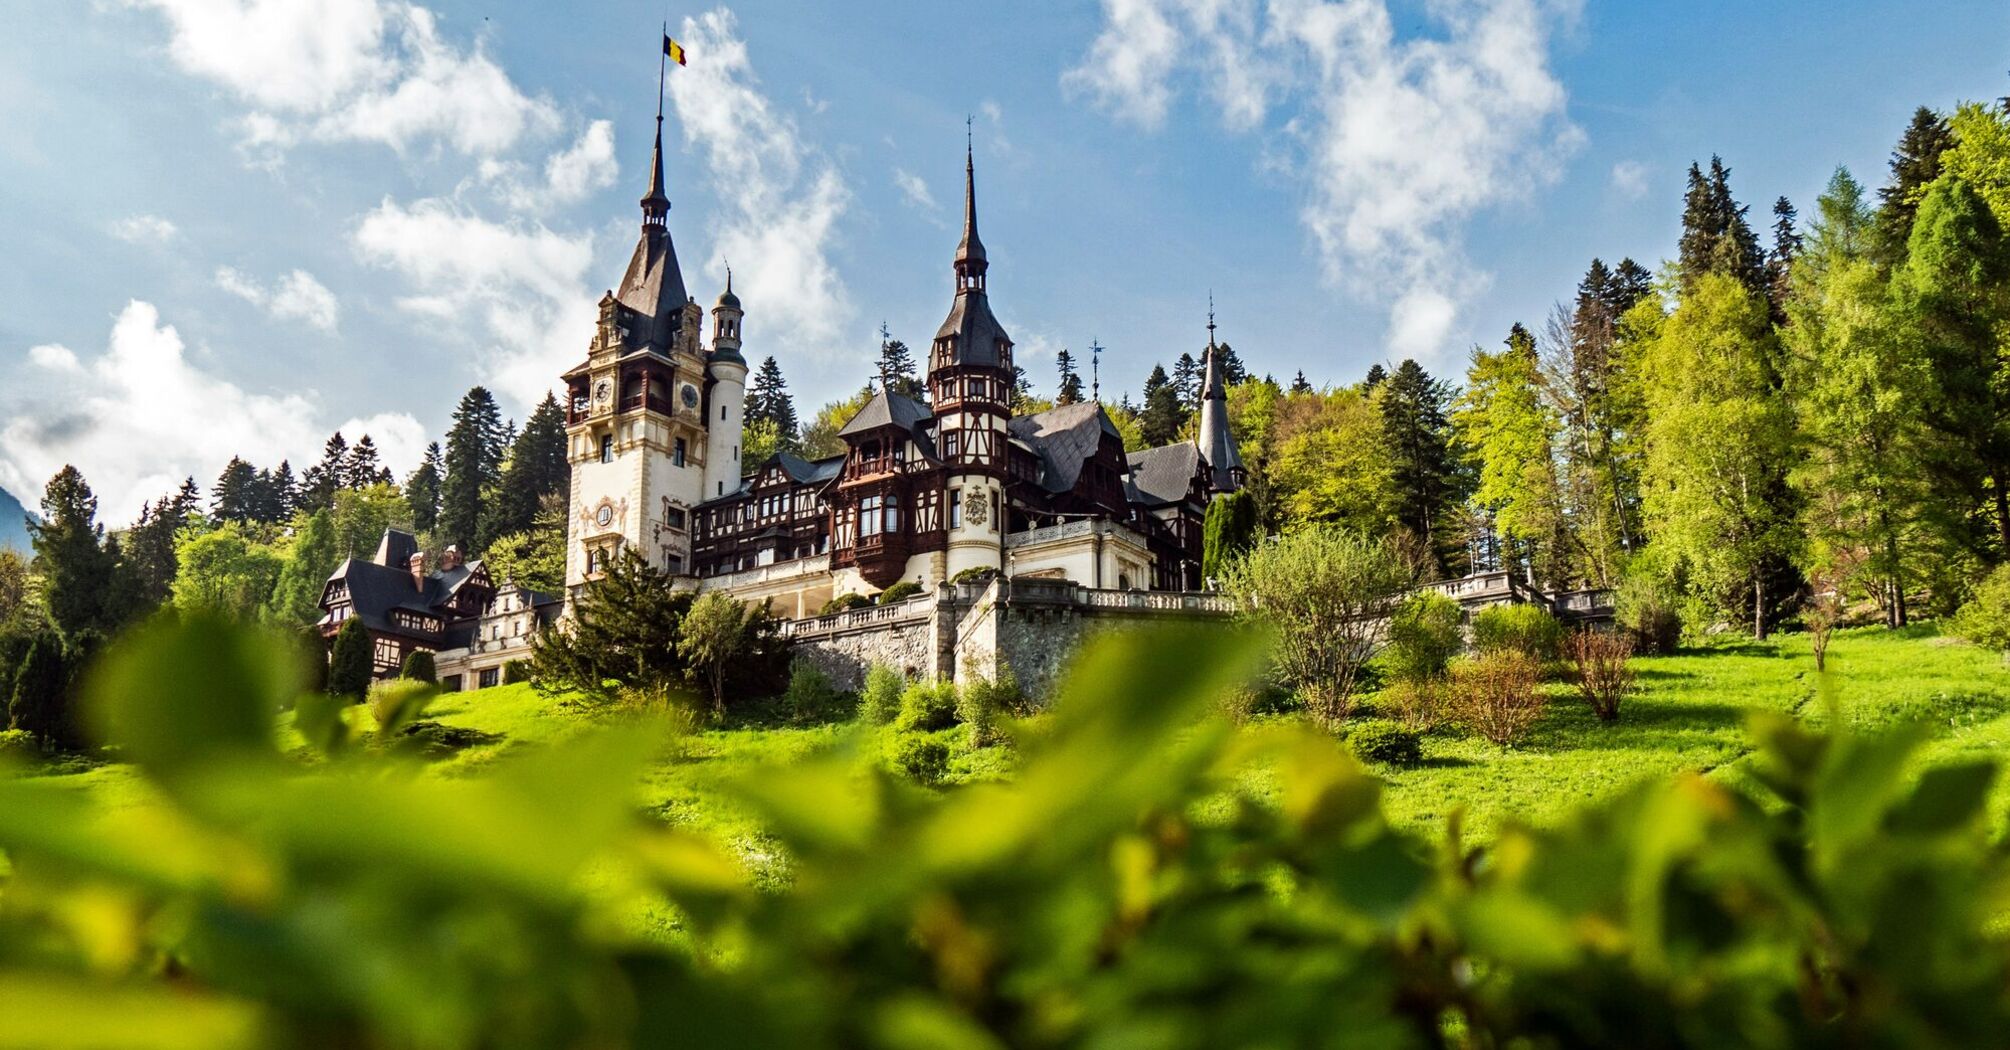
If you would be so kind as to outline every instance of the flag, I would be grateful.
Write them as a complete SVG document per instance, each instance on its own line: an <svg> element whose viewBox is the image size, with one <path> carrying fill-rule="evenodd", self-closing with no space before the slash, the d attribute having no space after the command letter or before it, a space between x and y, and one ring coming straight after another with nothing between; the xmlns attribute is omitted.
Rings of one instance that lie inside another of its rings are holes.
<svg viewBox="0 0 2010 1050"><path fill-rule="evenodd" d="M663 40L663 54L680 66L686 65L686 50L672 38L665 34Z"/></svg>

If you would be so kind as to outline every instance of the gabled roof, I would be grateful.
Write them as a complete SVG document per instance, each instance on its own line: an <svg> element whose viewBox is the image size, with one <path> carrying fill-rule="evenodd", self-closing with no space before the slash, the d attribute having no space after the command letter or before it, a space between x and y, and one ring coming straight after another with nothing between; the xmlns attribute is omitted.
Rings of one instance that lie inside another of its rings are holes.
<svg viewBox="0 0 2010 1050"><path fill-rule="evenodd" d="M845 437L887 426L896 426L911 433L919 426L934 419L928 407L910 398L882 390L871 398L839 431L839 436Z"/></svg>
<svg viewBox="0 0 2010 1050"><path fill-rule="evenodd" d="M421 551L415 538L408 531L387 528L372 560L346 558L329 578L327 584L344 583L353 615L372 631L432 640L432 635L396 625L391 614L400 609L423 614L439 622L444 629L463 614L446 607L467 586L488 587L487 573L479 560L442 571L435 571L415 581L410 568L410 559Z"/></svg>
<svg viewBox="0 0 2010 1050"><path fill-rule="evenodd" d="M1159 507L1180 503L1188 498L1195 478L1203 466L1198 447L1190 442L1178 442L1129 454L1127 459L1132 475L1126 492L1131 501L1150 507Z"/></svg>
<svg viewBox="0 0 2010 1050"><path fill-rule="evenodd" d="M1042 462L1040 483L1049 493L1070 491L1079 479L1083 463L1095 455L1105 434L1116 438L1121 445L1121 435L1099 403L1086 401L1058 407L1037 414L1013 417L1008 423L1008 431L1012 438L1023 442L1039 455Z"/></svg>

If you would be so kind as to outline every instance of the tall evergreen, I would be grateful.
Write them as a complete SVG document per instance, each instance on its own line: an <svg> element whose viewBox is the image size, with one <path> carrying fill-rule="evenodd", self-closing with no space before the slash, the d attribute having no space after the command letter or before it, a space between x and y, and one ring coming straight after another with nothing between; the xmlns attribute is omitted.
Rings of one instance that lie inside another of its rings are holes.
<svg viewBox="0 0 2010 1050"><path fill-rule="evenodd" d="M1371 365L1364 377L1362 385L1364 392L1372 392L1386 380L1387 372L1383 365L1379 362Z"/></svg>
<svg viewBox="0 0 2010 1050"><path fill-rule="evenodd" d="M569 486L569 466L566 456L567 444L563 414L553 396L548 393L531 414L513 444L498 487L493 509L495 515L485 531L484 542L495 537L531 528L541 502L550 494L565 492Z"/></svg>
<svg viewBox="0 0 2010 1050"><path fill-rule="evenodd" d="M327 682L328 694L356 701L363 699L374 676L374 659L371 641L360 620L352 618L345 621L337 632L331 650Z"/></svg>
<svg viewBox="0 0 2010 1050"><path fill-rule="evenodd" d="M1302 369L1297 371L1293 381L1288 392L1293 395L1299 395L1312 393L1314 389Z"/></svg>
<svg viewBox="0 0 2010 1050"><path fill-rule="evenodd" d="M1145 382L1142 409L1139 415L1141 438L1147 448L1170 444L1176 440L1185 419L1185 412L1180 403L1178 393L1162 366L1155 365Z"/></svg>
<svg viewBox="0 0 2010 1050"><path fill-rule="evenodd" d="M388 472L380 465L378 449L370 435L364 434L350 450L341 470L342 483L340 487L356 490L390 480Z"/></svg>
<svg viewBox="0 0 2010 1050"><path fill-rule="evenodd" d="M503 422L495 399L484 387L475 386L464 395L452 416L453 422L447 434L437 531L441 543L457 545L463 553L472 556L482 535L482 497L498 480L503 451Z"/></svg>
<svg viewBox="0 0 2010 1050"><path fill-rule="evenodd" d="M67 643L88 632L107 632L115 627L122 611L115 606L118 549L107 545L103 529L96 520L98 502L79 470L67 465L48 481L41 503L40 521L28 523L44 590L42 604Z"/></svg>
<svg viewBox="0 0 2010 1050"><path fill-rule="evenodd" d="M1775 325L1786 322L1786 306L1791 290L1789 284L1792 265L1802 246L1802 238L1796 228L1797 213L1790 200L1784 196L1779 196L1774 203L1773 245L1765 264L1768 296Z"/></svg>
<svg viewBox="0 0 2010 1050"><path fill-rule="evenodd" d="M1747 209L1736 201L1729 187L1729 170L1718 156L1713 155L1707 177L1695 163L1690 166L1679 249L1679 263L1685 289L1706 273L1720 273L1737 279L1749 290L1762 293L1766 287L1764 260L1756 237L1745 217Z"/></svg>
<svg viewBox="0 0 2010 1050"><path fill-rule="evenodd" d="M1887 268L1902 264L1917 211L1929 187L1941 174L1943 154L1957 143L1948 119L1922 105L1917 109L1890 157L1888 182L1878 193L1880 204L1876 218L1878 256Z"/></svg>
<svg viewBox="0 0 2010 1050"><path fill-rule="evenodd" d="M1456 538L1447 544L1447 512L1458 499L1458 474L1451 446L1450 427L1446 412L1451 396L1448 385L1432 378L1415 360L1405 359L1383 385L1378 396L1396 496L1398 521L1416 537L1429 544L1437 570L1445 570L1448 556L1457 552Z"/></svg>
<svg viewBox="0 0 2010 1050"><path fill-rule="evenodd" d="M878 372L883 377L888 391L906 397L918 399L924 395L924 386L916 374L916 366L911 351L902 340L886 338L886 331L882 327L882 338L877 365Z"/></svg>
<svg viewBox="0 0 2010 1050"><path fill-rule="evenodd" d="M332 508L335 492L345 486L345 472L348 459L347 442L339 431L330 436L325 443L322 459L303 473L299 498L300 505L306 510Z"/></svg>
<svg viewBox="0 0 2010 1050"><path fill-rule="evenodd" d="M1175 363L1171 375L1171 383L1177 400L1183 413L1197 412L1203 377L1199 363L1191 353L1182 353Z"/></svg>
<svg viewBox="0 0 2010 1050"><path fill-rule="evenodd" d="M289 461L283 459L280 464L262 479L259 502L259 520L271 523L283 522L291 519L297 497L296 492L297 485Z"/></svg>
<svg viewBox="0 0 2010 1050"><path fill-rule="evenodd" d="M44 745L61 745L73 742L68 697L71 676L62 639L45 631L33 640L20 667L14 676L13 687L7 710L11 727L28 732Z"/></svg>
<svg viewBox="0 0 2010 1050"><path fill-rule="evenodd" d="M1223 342L1217 345L1217 354L1224 384L1228 386L1238 385L1248 380L1249 375L1246 367L1229 343Z"/></svg>
<svg viewBox="0 0 2010 1050"><path fill-rule="evenodd" d="M792 396L788 391L785 378L775 357L767 356L756 370L748 389L745 418L748 423L771 422L775 425L785 447L792 446L799 436L799 423Z"/></svg>
<svg viewBox="0 0 2010 1050"><path fill-rule="evenodd" d="M125 574L131 587L136 612L146 613L167 602L178 568L176 545L177 534L201 509L199 492L190 477L176 494L160 497L143 509L137 522L127 533L124 548Z"/></svg>
<svg viewBox="0 0 2010 1050"><path fill-rule="evenodd" d="M407 478L404 489L412 510L414 528L421 532L430 534L436 527L439 511L444 468L441 448L438 442L429 442L423 462Z"/></svg>
<svg viewBox="0 0 2010 1050"><path fill-rule="evenodd" d="M1615 316L1623 315L1652 291L1653 276L1647 269L1628 257L1613 268L1611 281L1607 285L1607 299Z"/></svg>
<svg viewBox="0 0 2010 1050"><path fill-rule="evenodd" d="M1056 364L1060 379L1056 401L1057 405L1068 405L1078 403L1084 399L1082 384L1073 356L1069 350L1064 347L1057 353Z"/></svg>
<svg viewBox="0 0 2010 1050"><path fill-rule="evenodd" d="M256 471L250 463L233 455L221 473L212 491L211 513L215 520L242 523L254 520L259 494L259 485Z"/></svg>

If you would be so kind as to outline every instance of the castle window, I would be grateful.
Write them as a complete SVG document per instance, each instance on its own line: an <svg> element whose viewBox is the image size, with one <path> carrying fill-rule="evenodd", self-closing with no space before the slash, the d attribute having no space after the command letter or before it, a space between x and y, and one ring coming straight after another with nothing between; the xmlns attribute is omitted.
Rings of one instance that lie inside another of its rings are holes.
<svg viewBox="0 0 2010 1050"><path fill-rule="evenodd" d="M677 438L674 442L672 454L672 460L673 466L682 467L686 465L687 446L685 438Z"/></svg>
<svg viewBox="0 0 2010 1050"><path fill-rule="evenodd" d="M722 422L728 419L728 406L722 403L721 408L721 413L720 418Z"/></svg>
<svg viewBox="0 0 2010 1050"><path fill-rule="evenodd" d="M686 528L686 516L683 510L676 508L667 508L665 516L667 527L681 531Z"/></svg>
<svg viewBox="0 0 2010 1050"><path fill-rule="evenodd" d="M881 514L883 498L877 495L865 497L860 503L860 533L861 537L876 535L880 532Z"/></svg>
<svg viewBox="0 0 2010 1050"><path fill-rule="evenodd" d="M610 464L613 460L613 435L602 435L600 441L600 462Z"/></svg>
<svg viewBox="0 0 2010 1050"><path fill-rule="evenodd" d="M948 527L952 529L961 527L962 522L961 505L961 490L953 487L949 492L949 520Z"/></svg>

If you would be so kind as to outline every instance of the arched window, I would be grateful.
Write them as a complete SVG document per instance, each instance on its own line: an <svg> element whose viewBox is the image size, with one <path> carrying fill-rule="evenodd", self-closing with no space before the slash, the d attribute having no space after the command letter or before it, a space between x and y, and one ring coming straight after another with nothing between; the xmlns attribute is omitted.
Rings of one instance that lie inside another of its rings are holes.
<svg viewBox="0 0 2010 1050"><path fill-rule="evenodd" d="M884 523L884 531L891 533L899 532L900 527L900 514L899 499L897 495L889 495L885 498Z"/></svg>

